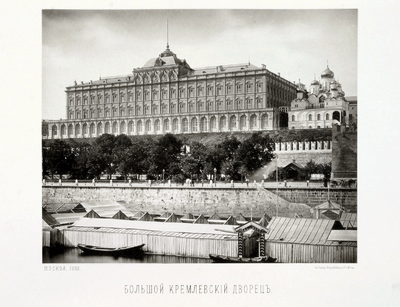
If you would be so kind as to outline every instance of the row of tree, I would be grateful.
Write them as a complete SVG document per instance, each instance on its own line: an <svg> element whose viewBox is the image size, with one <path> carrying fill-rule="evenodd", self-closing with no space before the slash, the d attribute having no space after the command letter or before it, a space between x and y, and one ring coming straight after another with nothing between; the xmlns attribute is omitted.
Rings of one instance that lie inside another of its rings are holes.
<svg viewBox="0 0 400 307"><path fill-rule="evenodd" d="M61 140L55 140L47 147L43 142L43 176L68 176L75 179L91 179L106 175L110 178L117 173L125 179L140 174L144 174L151 178L159 178L181 180L188 178L195 179L207 179L211 175L215 174L219 175L224 174L227 178L237 180L253 173L271 161L274 157L273 150L271 146L272 142L268 136L264 136L260 133L254 133L251 137L243 141L239 141L236 137L227 138L220 143L208 146L198 142L193 142L186 144L171 134L167 134L158 139L149 137L130 139L124 134L116 136L109 134L104 134L97 138L93 144L77 142L71 144Z"/></svg>

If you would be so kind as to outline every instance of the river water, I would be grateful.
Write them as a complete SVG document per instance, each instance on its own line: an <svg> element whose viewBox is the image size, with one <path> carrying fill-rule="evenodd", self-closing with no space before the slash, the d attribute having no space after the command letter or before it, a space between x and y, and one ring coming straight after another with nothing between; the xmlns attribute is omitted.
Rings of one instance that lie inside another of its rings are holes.
<svg viewBox="0 0 400 307"><path fill-rule="evenodd" d="M44 247L42 255L42 262L45 263L208 263L213 262L209 259L199 258L183 257L160 255L145 254L143 259L137 259L122 257L104 256L90 255L86 255L81 252L79 248L54 248Z"/></svg>

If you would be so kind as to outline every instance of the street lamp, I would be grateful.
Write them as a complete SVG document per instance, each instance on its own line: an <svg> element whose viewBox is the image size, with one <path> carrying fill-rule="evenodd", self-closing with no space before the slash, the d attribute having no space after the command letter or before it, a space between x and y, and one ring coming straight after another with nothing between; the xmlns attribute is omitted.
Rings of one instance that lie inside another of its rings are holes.
<svg viewBox="0 0 400 307"><path fill-rule="evenodd" d="M214 183L216 187L216 174L217 170L218 169L214 168Z"/></svg>

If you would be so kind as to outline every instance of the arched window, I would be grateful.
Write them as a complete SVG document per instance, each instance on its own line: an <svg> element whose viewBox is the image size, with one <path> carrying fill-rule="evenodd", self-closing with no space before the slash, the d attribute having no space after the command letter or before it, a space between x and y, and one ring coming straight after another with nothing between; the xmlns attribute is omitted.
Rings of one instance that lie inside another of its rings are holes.
<svg viewBox="0 0 400 307"><path fill-rule="evenodd" d="M103 132L103 127L102 123L99 123L97 127L97 135L101 135Z"/></svg>
<svg viewBox="0 0 400 307"><path fill-rule="evenodd" d="M63 124L61 127L61 135L66 135L66 126Z"/></svg>
<svg viewBox="0 0 400 307"><path fill-rule="evenodd" d="M222 116L220 119L220 128L221 130L225 130L227 126L227 122L226 124L227 121L225 116Z"/></svg>
<svg viewBox="0 0 400 307"><path fill-rule="evenodd" d="M108 121L105 125L105 133L108 134L110 133L110 125Z"/></svg>
<svg viewBox="0 0 400 307"><path fill-rule="evenodd" d="M137 123L137 132L139 133L143 131L142 122L140 119Z"/></svg>
<svg viewBox="0 0 400 307"><path fill-rule="evenodd" d="M202 132L206 132L208 130L207 127L207 120L204 116L201 120L201 128L200 128Z"/></svg>
<svg viewBox="0 0 400 307"><path fill-rule="evenodd" d="M309 114L308 119L310 121L312 121L312 114Z"/></svg>
<svg viewBox="0 0 400 307"><path fill-rule="evenodd" d="M256 129L257 127L257 116L253 114L250 118L250 128L252 129Z"/></svg>
<svg viewBox="0 0 400 307"><path fill-rule="evenodd" d="M197 132L198 129L198 125L197 118L192 118L191 125L192 132Z"/></svg>
<svg viewBox="0 0 400 307"><path fill-rule="evenodd" d="M295 115L292 115L292 121L295 121Z"/></svg>
<svg viewBox="0 0 400 307"><path fill-rule="evenodd" d="M232 129L236 128L236 116L232 116L230 119L230 127L228 128Z"/></svg>
<svg viewBox="0 0 400 307"><path fill-rule="evenodd" d="M339 121L340 123L340 113L338 111L334 111L336 112L333 112L332 119L335 120Z"/></svg>
<svg viewBox="0 0 400 307"><path fill-rule="evenodd" d="M121 135L123 132L125 135L126 131L126 125L124 121L120 124L120 131Z"/></svg>
<svg viewBox="0 0 400 307"><path fill-rule="evenodd" d="M134 124L131 120L128 124L128 133L131 134L134 132Z"/></svg>
<svg viewBox="0 0 400 307"><path fill-rule="evenodd" d="M188 132L188 121L185 117L182 121L182 131L184 132Z"/></svg>
<svg viewBox="0 0 400 307"><path fill-rule="evenodd" d="M173 121L173 126L172 129L173 127L173 132L177 132L178 130L178 119L175 118Z"/></svg>
<svg viewBox="0 0 400 307"><path fill-rule="evenodd" d="M57 135L57 127L58 126L54 125L52 127L52 135Z"/></svg>
<svg viewBox="0 0 400 307"><path fill-rule="evenodd" d="M145 132L147 133L151 131L151 121L149 120L147 120L145 124Z"/></svg>
<svg viewBox="0 0 400 307"><path fill-rule="evenodd" d="M93 122L90 126L90 133L91 135L95 134L95 125Z"/></svg>
<svg viewBox="0 0 400 307"><path fill-rule="evenodd" d="M86 122L83 126L82 133L84 135L86 135L88 131L87 130L87 126Z"/></svg>
<svg viewBox="0 0 400 307"><path fill-rule="evenodd" d="M117 123L115 121L113 124L113 131L111 131L115 134L118 133Z"/></svg>
<svg viewBox="0 0 400 307"><path fill-rule="evenodd" d="M167 119L165 119L163 125L163 130L165 131L169 131L169 120Z"/></svg>
<svg viewBox="0 0 400 307"><path fill-rule="evenodd" d="M244 130L246 127L246 116L244 115L243 114L240 118L240 130Z"/></svg>
<svg viewBox="0 0 400 307"><path fill-rule="evenodd" d="M326 120L329 120L330 118L329 113L327 113L326 116Z"/></svg>
<svg viewBox="0 0 400 307"><path fill-rule="evenodd" d="M319 113L317 116L317 120L321 120L321 115Z"/></svg>
<svg viewBox="0 0 400 307"><path fill-rule="evenodd" d="M73 136L73 126L71 123L68 127L68 136L71 137Z"/></svg>
<svg viewBox="0 0 400 307"><path fill-rule="evenodd" d="M160 127L160 121L161 120L157 119L154 124L154 128L155 132L159 132L161 130Z"/></svg>
<svg viewBox="0 0 400 307"><path fill-rule="evenodd" d="M214 131L216 128L216 118L214 115L212 118L211 116L210 123L210 127L211 131Z"/></svg>
<svg viewBox="0 0 400 307"><path fill-rule="evenodd" d="M263 114L261 120L261 124L263 129L268 127L268 114Z"/></svg>
<svg viewBox="0 0 400 307"><path fill-rule="evenodd" d="M75 135L80 135L81 131L80 133L80 124L77 124L75 127Z"/></svg>

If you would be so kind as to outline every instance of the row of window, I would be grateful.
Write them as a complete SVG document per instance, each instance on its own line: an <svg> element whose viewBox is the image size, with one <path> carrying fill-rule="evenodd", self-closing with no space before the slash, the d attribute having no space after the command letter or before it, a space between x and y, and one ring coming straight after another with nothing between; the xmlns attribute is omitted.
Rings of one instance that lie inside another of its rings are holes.
<svg viewBox="0 0 400 307"><path fill-rule="evenodd" d="M197 97L195 94L194 88L188 88L187 90L183 88L179 89L179 98L191 98L205 96L205 91L203 87L197 87ZM129 102L133 102L133 93L128 93L128 100L125 100L125 96L122 92L118 99L118 94L109 95L105 95L104 100L105 103ZM267 91L280 99L287 99L285 100L293 99L294 94L286 91L276 89L269 86ZM159 94L158 90L153 90L150 97L150 91L144 91L143 96L144 100L159 100ZM104 101L102 95L97 95L97 102L95 96L90 96L90 104L100 104ZM243 94L243 85L239 83L236 87L236 94ZM225 94L229 95L233 94L232 84L226 86ZM212 86L207 86L207 96L214 96L214 90ZM216 93L217 96L223 95L222 86L216 86ZM142 91L137 91L135 95L137 102L142 100ZM262 93L262 83L256 83L256 93ZM167 90L163 89L161 92L161 99L168 99ZM253 93L252 84L246 84L246 93ZM169 98L173 99L176 98L176 89L171 89ZM83 105L89 105L89 97L83 96ZM82 105L81 97L76 97L76 105ZM75 102L73 98L69 98L69 105L73 106Z"/></svg>
<svg viewBox="0 0 400 307"><path fill-rule="evenodd" d="M298 128L296 129L304 129L307 127L302 126ZM325 128L331 128L331 126L327 125L326 124ZM312 126L308 126L308 129L313 129L313 128ZM291 129L293 129L293 130L297 128L294 126L292 126ZM317 129L319 129L322 127L319 125L318 124Z"/></svg>
<svg viewBox="0 0 400 307"><path fill-rule="evenodd" d="M194 103L184 104L186 103L175 104L171 104L169 108L169 113L176 113L178 108L179 113L192 112L202 112L206 111L206 112L215 110L214 103L210 102L204 103L201 102L196 104ZM234 102L230 100L227 101L225 108L222 102L217 102L216 107L217 111L238 109L239 110L245 109L247 105L247 109L262 108L262 98L256 98L255 104L252 99L246 100L244 104L241 100ZM142 106L136 106L136 115L165 114L167 114L167 105L163 104L161 107L153 105L150 111L150 106L147 105L142 108ZM112 116L114 117L119 116L126 116L125 109L120 109L118 114L118 109L113 109L111 110L105 110L104 114L106 118ZM96 111L94 110L87 111L83 111L83 118L92 118L103 117L103 113L100 109ZM127 116L133 116L133 109L129 107ZM76 113L76 118L80 119L82 114L79 109ZM74 119L74 112L69 112L69 119Z"/></svg>
<svg viewBox="0 0 400 307"><path fill-rule="evenodd" d="M334 111L333 114L332 119L336 119L336 120L340 121L340 115L338 111ZM314 119L313 115L311 114L309 114L308 117L308 121L313 121ZM316 120L320 120L322 119L322 115L317 113ZM330 120L330 115L328 112L325 116L325 120ZM292 115L291 120L292 122L296 121L296 116L294 115Z"/></svg>
<svg viewBox="0 0 400 307"><path fill-rule="evenodd" d="M138 120L135 125L133 121L128 122L128 133L134 132L134 128L136 125L136 132L143 132L144 127L146 132L152 131L156 132L161 132L161 121L163 124L163 130L177 132L179 131L179 122L181 125L180 131L185 132L189 132L189 121L186 117L179 121L176 117L172 122L171 128L169 119L160 120L158 119L154 121L153 128L155 129L152 130L152 124L151 120L144 121ZM90 124L90 126L86 123L82 125L82 134L88 134L88 126L90 134L114 133L118 133L118 129L119 127L119 133L126 133L126 123L123 121L118 127L118 123L114 121L112 128L108 121L104 126L104 131L102 122L97 124L97 133L95 130L95 123ZM195 117L190 120L190 127L192 132L202 131L211 131L217 129L217 119L214 115L209 122L204 116L200 121L200 126L198 126L198 119ZM247 116L243 115L240 117L238 123L235 115L234 115L229 118L229 126L227 126L227 120L226 116L222 116L219 120L219 129L223 130L227 128L232 129L238 128L237 123L241 129L247 128ZM70 123L68 126L68 135L77 135L81 134L81 124L75 124L75 133L73 132L74 126ZM253 114L250 118L250 129L258 129L257 116ZM268 128L268 115L264 114L261 118L261 128ZM67 133L66 123L61 126L61 135L66 135ZM57 126L53 124L52 131L52 135L57 135Z"/></svg>

